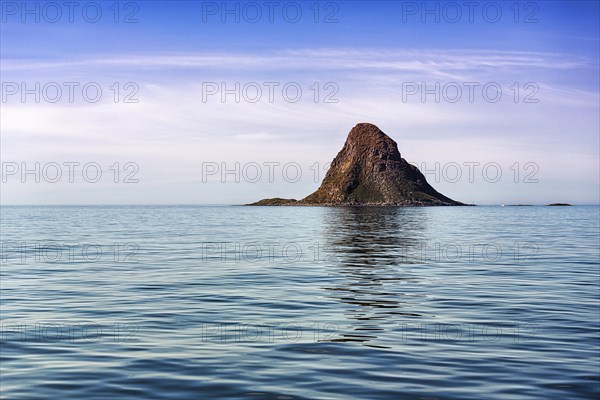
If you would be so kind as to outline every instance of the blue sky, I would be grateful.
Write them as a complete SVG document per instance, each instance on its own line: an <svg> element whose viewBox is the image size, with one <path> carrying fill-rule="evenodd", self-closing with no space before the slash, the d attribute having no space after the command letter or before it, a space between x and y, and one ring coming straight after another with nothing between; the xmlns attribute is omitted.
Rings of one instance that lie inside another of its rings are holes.
<svg viewBox="0 0 600 400"><path fill-rule="evenodd" d="M119 14L115 16L114 2L79 2L90 11L102 10L97 23L88 22L77 8L70 23L65 7L59 19L49 2L28 2L28 9L40 13L23 15L22 2L3 2L0 47L3 97L0 122L2 162L22 166L93 162L101 166L104 178L93 184L77 177L72 184L65 178L56 183L17 174L6 175L0 199L4 204L184 203L215 204L247 203L266 196L303 197L317 188L326 164L335 156L352 125L365 120L376 124L395 140L404 158L431 172L426 175L434 187L454 199L480 204L569 202L579 204L599 204L599 9L598 1L481 2L472 9L472 21L464 2L341 1L337 2L277 2L271 23L266 2L228 2L226 7L235 13L223 14L223 2L175 1L118 2ZM103 90L100 101L92 104L76 94L73 102L65 101L65 91L57 103L5 93L12 83L33 88L37 81L41 87L50 82L94 83ZM256 83L264 92L256 103L231 95L221 98L220 85L233 89ZM266 177L265 163L298 164L303 176L297 181L277 171L272 183ZM114 180L114 164L136 163L138 183L125 184ZM298 102L291 103L279 89L292 83L303 91ZM502 89L502 99L491 103L480 88L492 84ZM450 91L436 103L435 95L421 96L422 83L426 88L445 87ZM263 179L253 182L241 170L260 165ZM489 164L503 174L497 181L482 171ZM137 103L123 103L124 96L135 91L127 83L135 83ZM472 102L467 99L465 83L477 84ZM266 82L277 84L273 101L268 100ZM203 179L202 170L216 164L220 171ZM240 162L239 183L233 174L223 175L222 169L235 169ZM457 84L463 92L456 102L449 101ZM220 93L205 95L211 84L217 84ZM113 98L115 81L120 91L117 103ZM407 89L418 87L420 92L407 96ZM258 8L263 16L250 23ZM475 162L473 180L466 176ZM456 180L456 165L460 166L461 179ZM293 22L297 8L303 13ZM133 23L123 23L128 14Z"/></svg>

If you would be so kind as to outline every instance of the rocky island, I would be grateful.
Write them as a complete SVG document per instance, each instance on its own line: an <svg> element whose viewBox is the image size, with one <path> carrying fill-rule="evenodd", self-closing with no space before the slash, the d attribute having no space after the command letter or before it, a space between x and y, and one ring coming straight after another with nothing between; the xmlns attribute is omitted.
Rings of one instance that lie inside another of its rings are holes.
<svg viewBox="0 0 600 400"><path fill-rule="evenodd" d="M318 190L301 200L277 198L261 200L248 205L259 206L285 206L289 205L306 206L412 206L448 206L465 205L441 194L428 184L423 174L415 167L402 158L396 143L376 126L369 123L358 123L350 132L343 147L332 162L328 171Z"/></svg>

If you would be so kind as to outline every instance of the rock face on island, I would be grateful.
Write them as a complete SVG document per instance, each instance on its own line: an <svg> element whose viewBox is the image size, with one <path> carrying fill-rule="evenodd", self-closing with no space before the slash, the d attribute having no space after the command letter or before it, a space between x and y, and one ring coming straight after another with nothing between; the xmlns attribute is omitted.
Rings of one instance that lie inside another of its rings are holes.
<svg viewBox="0 0 600 400"><path fill-rule="evenodd" d="M463 205L441 194L428 184L423 174L414 166L401 157L396 142L371 123L360 123L351 130L343 147L333 161L319 189L302 200L286 199L265 199L249 205L314 205L337 206L370 205L424 206Z"/></svg>

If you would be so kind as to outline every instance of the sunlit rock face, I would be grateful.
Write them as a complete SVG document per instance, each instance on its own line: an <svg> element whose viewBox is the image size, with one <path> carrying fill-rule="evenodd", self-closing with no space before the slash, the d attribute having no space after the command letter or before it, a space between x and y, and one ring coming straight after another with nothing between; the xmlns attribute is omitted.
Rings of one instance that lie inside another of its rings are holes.
<svg viewBox="0 0 600 400"><path fill-rule="evenodd" d="M254 204L259 205L396 205L412 206L417 205L461 205L461 204L441 194L428 184L423 174L414 166L401 157L396 142L374 125L369 123L359 123L351 130L343 147L333 161L319 189L302 200L266 199Z"/></svg>

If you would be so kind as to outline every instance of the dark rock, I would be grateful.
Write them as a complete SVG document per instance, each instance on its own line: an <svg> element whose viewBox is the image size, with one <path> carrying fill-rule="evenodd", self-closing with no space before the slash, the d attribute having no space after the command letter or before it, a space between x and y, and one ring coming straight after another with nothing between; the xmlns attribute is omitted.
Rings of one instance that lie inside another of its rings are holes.
<svg viewBox="0 0 600 400"><path fill-rule="evenodd" d="M271 199L264 199L254 203L247 205L260 206L270 206L291 205L295 205L297 202L297 200L293 199L273 198L269 198Z"/></svg>
<svg viewBox="0 0 600 400"><path fill-rule="evenodd" d="M302 200L286 202L282 199L272 199L262 200L250 205L322 205L333 206L378 205L412 206L431 205L464 205L441 194L428 184L423 174L414 166L401 157L396 142L371 123L360 123L351 130L343 147L333 161L319 189Z"/></svg>

